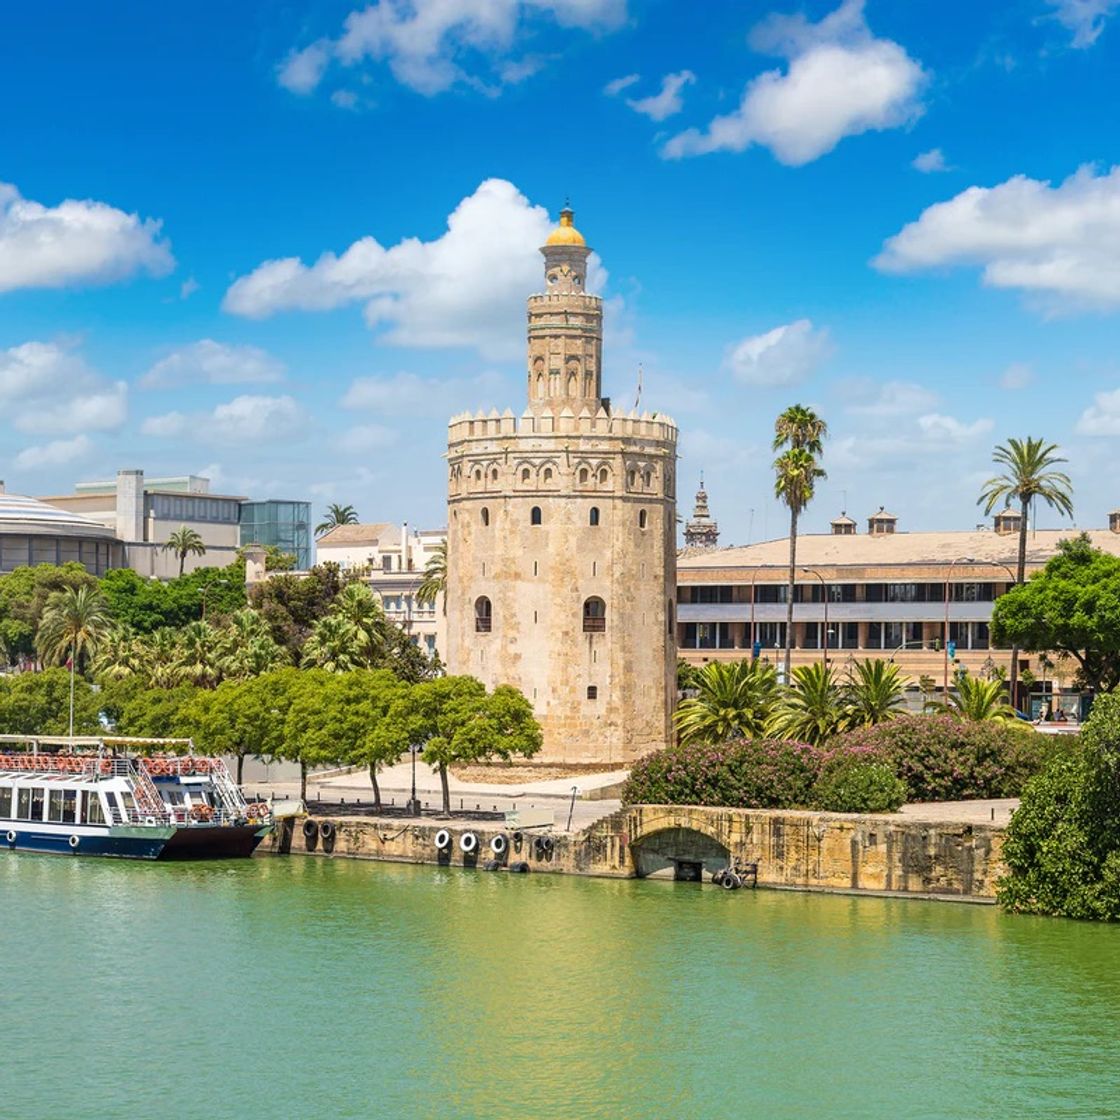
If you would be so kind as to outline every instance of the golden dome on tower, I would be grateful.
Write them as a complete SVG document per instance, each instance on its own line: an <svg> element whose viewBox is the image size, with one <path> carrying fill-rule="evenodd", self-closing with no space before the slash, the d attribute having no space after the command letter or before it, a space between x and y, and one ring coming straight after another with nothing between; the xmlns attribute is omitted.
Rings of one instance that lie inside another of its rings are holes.
<svg viewBox="0 0 1120 1120"><path fill-rule="evenodd" d="M547 238L546 246L585 246L586 242L582 234L573 225L574 211L567 205L560 211L560 223Z"/></svg>

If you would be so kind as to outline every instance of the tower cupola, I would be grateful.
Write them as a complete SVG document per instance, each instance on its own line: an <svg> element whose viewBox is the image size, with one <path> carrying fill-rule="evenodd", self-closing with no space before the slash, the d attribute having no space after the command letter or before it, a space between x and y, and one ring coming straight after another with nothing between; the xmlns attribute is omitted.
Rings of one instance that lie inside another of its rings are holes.
<svg viewBox="0 0 1120 1120"><path fill-rule="evenodd" d="M704 486L703 475L701 474L699 488L696 495L692 518L685 524L684 537L686 547L710 549L716 548L718 544L719 530L717 521L711 517L708 502L708 496Z"/></svg>

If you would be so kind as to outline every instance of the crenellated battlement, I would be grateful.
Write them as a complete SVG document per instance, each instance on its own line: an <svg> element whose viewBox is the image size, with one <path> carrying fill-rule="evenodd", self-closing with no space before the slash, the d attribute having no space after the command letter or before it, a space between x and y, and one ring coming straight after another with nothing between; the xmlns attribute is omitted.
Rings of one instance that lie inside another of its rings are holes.
<svg viewBox="0 0 1120 1120"><path fill-rule="evenodd" d="M577 292L553 293L546 292L530 294L527 301L530 305L541 303L554 303L558 304L569 303L574 299L593 301L601 305L604 299L599 295L583 291Z"/></svg>
<svg viewBox="0 0 1120 1120"><path fill-rule="evenodd" d="M535 413L528 410L518 418L508 409L500 415L495 408L488 414L480 410L476 413L465 412L452 417L449 423L449 444L467 440L500 437L523 437L547 435L596 435L627 438L641 438L675 442L679 432L674 420L666 415L633 410L628 413L608 413L603 407L594 413L585 407L577 416L568 407L559 411L545 410Z"/></svg>

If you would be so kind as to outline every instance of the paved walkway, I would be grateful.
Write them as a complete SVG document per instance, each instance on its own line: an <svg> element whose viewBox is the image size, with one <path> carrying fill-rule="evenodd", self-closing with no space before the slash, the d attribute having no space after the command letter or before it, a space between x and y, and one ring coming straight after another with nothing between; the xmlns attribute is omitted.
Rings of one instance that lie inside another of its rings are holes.
<svg viewBox="0 0 1120 1120"><path fill-rule="evenodd" d="M974 824L993 824L1001 827L1006 826L1012 813L1019 806L1019 798L1009 798L931 803L915 803L904 805L900 811L902 815L927 821Z"/></svg>

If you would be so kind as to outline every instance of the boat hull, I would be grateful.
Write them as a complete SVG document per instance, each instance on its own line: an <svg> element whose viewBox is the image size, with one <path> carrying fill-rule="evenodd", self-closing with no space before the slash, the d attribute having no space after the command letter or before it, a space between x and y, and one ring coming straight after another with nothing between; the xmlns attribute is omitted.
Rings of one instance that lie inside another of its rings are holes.
<svg viewBox="0 0 1120 1120"><path fill-rule="evenodd" d="M164 845L158 858L165 861L180 860L244 858L252 855L257 847L270 830L270 826L250 825L193 826L177 829Z"/></svg>
<svg viewBox="0 0 1120 1120"><path fill-rule="evenodd" d="M171 827L117 828L97 830L76 829L72 830L46 829L29 822L23 827L15 826L0 834L0 845L10 851L75 856L97 856L111 858L146 860L157 860L174 831Z"/></svg>

